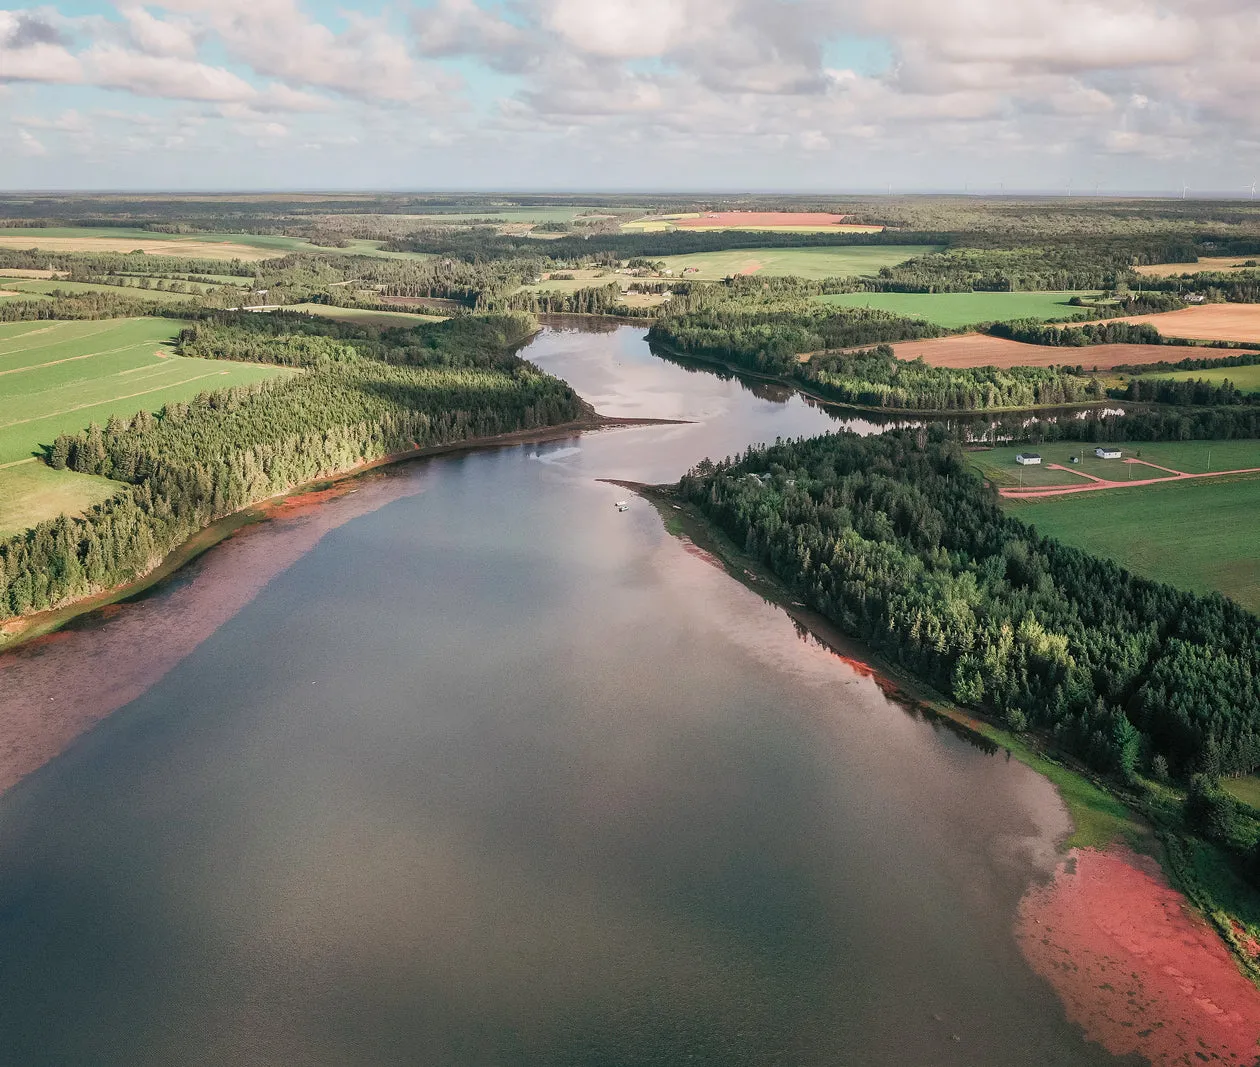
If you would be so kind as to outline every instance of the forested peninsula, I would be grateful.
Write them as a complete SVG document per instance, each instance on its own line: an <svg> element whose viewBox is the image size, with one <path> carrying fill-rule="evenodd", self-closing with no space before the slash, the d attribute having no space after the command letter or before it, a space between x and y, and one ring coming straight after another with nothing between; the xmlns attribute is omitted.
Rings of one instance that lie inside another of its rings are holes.
<svg viewBox="0 0 1260 1067"><path fill-rule="evenodd" d="M40 611L138 579L197 531L229 513L302 484L344 472L391 455L592 418L593 413L569 386L515 355L513 349L537 328L533 319L522 314L462 318L408 329L380 331L288 314L269 316L217 313L183 331L180 351L211 359L244 359L299 368L293 375L252 386L202 394L190 403L170 404L155 415L145 411L54 440L45 459L53 467L106 476L119 482L118 494L78 518L63 515L0 542L0 619Z"/></svg>

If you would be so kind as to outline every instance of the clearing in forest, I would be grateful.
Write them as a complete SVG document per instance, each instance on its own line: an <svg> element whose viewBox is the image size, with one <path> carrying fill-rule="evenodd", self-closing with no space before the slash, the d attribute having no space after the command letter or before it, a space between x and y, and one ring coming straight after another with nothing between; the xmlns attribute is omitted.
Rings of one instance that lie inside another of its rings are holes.
<svg viewBox="0 0 1260 1067"><path fill-rule="evenodd" d="M1195 340L1243 343L1260 343L1260 304L1221 303L1217 304L1202 304L1170 312L1126 317L1107 321L1135 323L1148 323L1154 326L1162 336Z"/></svg>
<svg viewBox="0 0 1260 1067"><path fill-rule="evenodd" d="M1242 354L1243 350L1226 350L1174 345L1113 344L1078 347L1059 347L1028 344L980 333L969 333L925 340L901 342L891 346L898 358L909 360L921 359L933 366L955 368L994 366L1005 368L1020 366L1080 366L1088 370L1109 370L1121 366L1138 366L1161 362L1176 363L1188 358L1213 359ZM1190 377L1210 377L1209 372L1183 372ZM1181 374L1155 373L1153 377L1177 377Z"/></svg>
<svg viewBox="0 0 1260 1067"><path fill-rule="evenodd" d="M1260 612L1260 558L1255 551L1255 531L1260 512L1260 475L1232 475L1191 479L1174 479L1131 488L1020 500L1004 499L1003 503L1013 515L1035 526L1041 533L1116 562L1138 574L1195 592L1222 592L1252 612ZM1134 444L1150 461L1165 460L1171 467L1195 468L1211 448L1213 469L1228 466L1260 466L1260 442L1241 442ZM1036 448L1044 454L1057 445Z"/></svg>
<svg viewBox="0 0 1260 1067"><path fill-rule="evenodd" d="M182 324L176 320L143 318L85 321L39 321L0 324L0 497L11 514L0 525L13 522L15 515L35 521L61 514L68 494L93 494L83 483L73 489L65 478L42 498L39 493L53 486L28 469L30 458L62 433L77 432L93 422L104 425L113 414L126 418L141 410L157 411L168 402L188 401L200 393L296 373L286 368L175 356L170 345Z"/></svg>
<svg viewBox="0 0 1260 1067"><path fill-rule="evenodd" d="M448 316L407 312L346 307L338 307L313 302L287 306L282 310L299 312L336 321L368 325L402 327L444 321Z"/></svg>
<svg viewBox="0 0 1260 1067"><path fill-rule="evenodd" d="M897 265L909 259L939 251L935 246L849 246L845 247L813 247L790 249L754 249L732 250L661 257L667 269L672 270L674 278L696 281L718 281L737 275L791 276L814 280L832 277L874 275L883 267Z"/></svg>
<svg viewBox="0 0 1260 1067"><path fill-rule="evenodd" d="M1257 257L1200 257L1198 261L1193 263L1174 263L1143 265L1134 268L1137 273L1152 277L1169 277L1206 272L1219 272L1247 268L1249 264L1253 267L1257 264Z"/></svg>
<svg viewBox="0 0 1260 1067"><path fill-rule="evenodd" d="M1082 313L1084 309L1070 305L1071 298L1098 295L1072 292L984 292L931 294L858 292L814 297L816 301L843 307L867 307L885 310L907 317L923 319L945 328L958 328L974 324L1022 319L1066 319Z"/></svg>
<svg viewBox="0 0 1260 1067"><path fill-rule="evenodd" d="M1232 367L1169 372L1151 372L1139 376L1145 379L1192 381L1203 380L1218 385L1230 380L1240 392L1253 393L1260 393L1260 365L1245 365ZM1207 350L1199 349L1197 351L1210 358L1216 358L1220 350L1211 349Z"/></svg>

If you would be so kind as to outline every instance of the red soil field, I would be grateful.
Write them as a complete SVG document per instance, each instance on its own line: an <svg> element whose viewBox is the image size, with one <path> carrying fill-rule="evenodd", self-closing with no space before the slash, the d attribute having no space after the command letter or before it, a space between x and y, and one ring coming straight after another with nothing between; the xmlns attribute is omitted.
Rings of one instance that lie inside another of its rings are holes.
<svg viewBox="0 0 1260 1067"><path fill-rule="evenodd" d="M1033 969L1049 981L1065 1005L1068 1017L1114 1056L1139 1055L1156 1066L1218 1062L1252 1065L1260 1058L1260 992L1242 975L1219 936L1166 882L1155 860L1121 849L1102 851L1086 849L1073 852L1061 865L1051 884L1031 890L1021 903L1015 931L1020 947Z"/></svg>
<svg viewBox="0 0 1260 1067"><path fill-rule="evenodd" d="M845 229L851 228L863 230L883 228L848 224L851 216L826 213L769 212L723 212L719 213L708 213L699 217L678 220L675 225L682 228L792 227L835 227Z"/></svg>
<svg viewBox="0 0 1260 1067"><path fill-rule="evenodd" d="M1253 343L1260 342L1260 304L1204 304L1169 312L1127 317L1110 321L1152 324L1163 336L1198 340Z"/></svg>
<svg viewBox="0 0 1260 1067"><path fill-rule="evenodd" d="M1078 348L1031 345L983 334L963 334L934 339L899 343L892 346L898 358L910 360L922 357L931 366L959 368L986 366L1008 367L1023 366L1081 365L1087 369L1108 370L1118 366L1157 363L1175 363L1187 358L1214 359L1241 354L1240 350L1206 349L1201 347L1128 344L1101 345Z"/></svg>

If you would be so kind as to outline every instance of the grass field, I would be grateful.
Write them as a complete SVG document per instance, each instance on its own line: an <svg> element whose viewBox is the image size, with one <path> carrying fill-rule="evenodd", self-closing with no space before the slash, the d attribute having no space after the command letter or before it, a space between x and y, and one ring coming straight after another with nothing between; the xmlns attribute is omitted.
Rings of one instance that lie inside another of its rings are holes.
<svg viewBox="0 0 1260 1067"><path fill-rule="evenodd" d="M91 507L116 494L122 486L105 478L54 470L41 461L31 460L0 469L0 538L18 533L48 518L61 514L80 515Z"/></svg>
<svg viewBox="0 0 1260 1067"><path fill-rule="evenodd" d="M6 279L3 284L4 289L16 293L10 299L49 297L56 291L71 293L104 292L139 300L150 300L156 302L183 302L194 299L209 287L191 283L191 288L197 289L197 293L175 293L132 286L121 286L60 280L34 280Z"/></svg>
<svg viewBox="0 0 1260 1067"><path fill-rule="evenodd" d="M873 275L882 267L896 265L908 259L938 251L934 246L854 246L850 247L818 248L731 250L664 257L663 262L678 277L686 280L717 281L733 275L752 274L820 279L829 277ZM693 273L683 274L693 268Z"/></svg>
<svg viewBox="0 0 1260 1067"><path fill-rule="evenodd" d="M281 368L174 356L169 345L182 323L160 319L125 319L78 322L43 321L0 324L0 464L24 459L61 433L77 431L93 421L103 424L113 414L127 417L141 409L156 410L171 401L187 401L200 392L254 382L293 372Z"/></svg>
<svg viewBox="0 0 1260 1067"><path fill-rule="evenodd" d="M301 312L307 314L337 321L385 326L404 326L443 321L447 316L355 308L345 308L315 303L305 303L287 306L284 310Z"/></svg>
<svg viewBox="0 0 1260 1067"><path fill-rule="evenodd" d="M1022 484L1026 486L1061 486L1086 484L1088 480L1068 471L1049 470L1047 465L1058 464L1097 478L1118 481L1162 476L1163 472L1150 467L1122 461L1131 458L1189 474L1260 467L1260 440L1235 440L1208 442L1135 442L1118 445L1124 454L1121 461L1097 459L1093 453L1094 445L1086 442L1058 442L1039 445L1007 446L970 454L971 463L990 481L1001 488ZM1021 467L1014 462L1016 454L1025 451L1036 452L1044 458L1041 466ZM1102 495L1141 493L1145 487L1081 495L1095 500ZM1069 464L1072 456L1080 457L1080 464Z"/></svg>
<svg viewBox="0 0 1260 1067"><path fill-rule="evenodd" d="M1194 592L1222 592L1253 612L1260 612L1260 554L1256 550L1256 530L1260 515L1260 476L1238 476L1188 481L1006 503L1009 511L1046 535L1114 560L1136 573ZM1213 465L1218 450L1228 443L1213 444ZM1260 446L1250 442L1254 454ZM1144 454L1156 446L1143 446Z"/></svg>
<svg viewBox="0 0 1260 1067"><path fill-rule="evenodd" d="M1217 368L1201 370L1166 372L1162 373L1154 372L1139 376L1147 379L1202 380L1220 384L1228 379L1242 392L1260 393L1260 365ZM1202 353L1203 358L1214 358L1217 354L1217 350L1207 350Z"/></svg>
<svg viewBox="0 0 1260 1067"><path fill-rule="evenodd" d="M1083 311L1067 303L1073 296L1096 295L1067 292L1020 292L936 294L859 292L815 297L821 302L844 307L870 307L890 311L904 316L923 319L946 328L956 328L979 323L1020 319L1045 319L1068 318Z"/></svg>
<svg viewBox="0 0 1260 1067"><path fill-rule="evenodd" d="M0 248L21 249L33 248L57 252L129 252L142 249L146 254L181 256L193 258L252 261L283 255L293 250L313 247L306 240L281 236L240 234L164 234L145 230L107 227L0 228Z"/></svg>

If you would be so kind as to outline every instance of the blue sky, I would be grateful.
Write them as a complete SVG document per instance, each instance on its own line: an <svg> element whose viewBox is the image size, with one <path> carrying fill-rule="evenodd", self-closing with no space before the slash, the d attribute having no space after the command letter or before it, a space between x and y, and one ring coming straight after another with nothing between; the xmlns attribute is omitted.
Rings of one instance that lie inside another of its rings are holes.
<svg viewBox="0 0 1260 1067"><path fill-rule="evenodd" d="M1249 0L1217 0L1190 15L1151 0L1043 0L1035 6L988 0L946 6L933 0L432 0L420 3L313 0L68 0L24 7L10 2L0 13L0 143L8 188L451 188L901 190L980 188L1146 190L1244 191L1260 170L1260 75L1250 43L1260 38L1260 8Z"/></svg>

